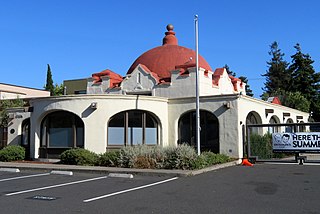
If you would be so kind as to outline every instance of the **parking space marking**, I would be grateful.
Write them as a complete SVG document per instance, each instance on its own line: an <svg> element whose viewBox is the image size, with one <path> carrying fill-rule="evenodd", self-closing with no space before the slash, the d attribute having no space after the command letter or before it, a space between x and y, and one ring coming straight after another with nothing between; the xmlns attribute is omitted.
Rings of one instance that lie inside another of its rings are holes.
<svg viewBox="0 0 320 214"><path fill-rule="evenodd" d="M44 173L42 174L38 174L30 175L15 177L3 179L0 179L0 182L8 181L13 180L28 178L35 177L50 175L50 173Z"/></svg>
<svg viewBox="0 0 320 214"><path fill-rule="evenodd" d="M175 178L172 178L165 180L149 184L133 188L117 192L112 193L110 194L99 196L97 197L84 200L83 201L84 203L91 202L97 200L98 200L109 197L121 194L133 191L145 188L157 185L168 182L178 179L178 177L173 177Z"/></svg>
<svg viewBox="0 0 320 214"><path fill-rule="evenodd" d="M291 163L287 162L265 162L262 164L277 165L300 165L299 163L294 163L296 162ZM300 166L302 166L306 165L307 166L320 166L320 162L316 163L304 162L303 165Z"/></svg>
<svg viewBox="0 0 320 214"><path fill-rule="evenodd" d="M101 176L103 177L99 177L88 179L82 180L71 182L65 183L49 186L42 187L33 189L26 190L15 192L9 193L4 196L9 196L21 194L32 192L48 189L60 187L65 186L77 184L87 182L103 179L107 178L107 176Z"/></svg>

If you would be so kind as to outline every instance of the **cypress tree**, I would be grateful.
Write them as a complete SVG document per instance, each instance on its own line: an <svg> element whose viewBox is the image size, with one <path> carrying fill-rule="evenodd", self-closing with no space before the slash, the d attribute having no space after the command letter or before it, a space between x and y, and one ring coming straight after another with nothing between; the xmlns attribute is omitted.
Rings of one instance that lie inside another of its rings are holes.
<svg viewBox="0 0 320 214"><path fill-rule="evenodd" d="M46 81L45 90L50 91L50 95L53 96L54 94L54 86L52 76L51 69L49 64L47 64L47 76Z"/></svg>

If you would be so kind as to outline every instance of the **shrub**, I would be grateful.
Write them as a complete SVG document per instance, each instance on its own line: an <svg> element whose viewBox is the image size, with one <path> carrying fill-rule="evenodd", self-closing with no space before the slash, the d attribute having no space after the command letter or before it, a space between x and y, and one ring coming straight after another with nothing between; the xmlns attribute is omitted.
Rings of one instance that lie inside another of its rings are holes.
<svg viewBox="0 0 320 214"><path fill-rule="evenodd" d="M98 155L88 150L81 148L76 148L74 149L66 150L60 155L61 163L65 164L76 165L95 165L96 162L97 164L98 156Z"/></svg>
<svg viewBox="0 0 320 214"><path fill-rule="evenodd" d="M192 169L199 169L207 167L213 165L229 162L230 160L231 159L227 156L223 154L216 154L212 152L203 152L200 156L196 156L198 157L192 162Z"/></svg>
<svg viewBox="0 0 320 214"><path fill-rule="evenodd" d="M251 155L256 156L257 156L261 159L273 158L271 157L273 156L272 149L272 138L271 134L268 133L262 136L261 136L257 134L253 134L250 136L250 140L251 146L250 144L251 151Z"/></svg>
<svg viewBox="0 0 320 214"><path fill-rule="evenodd" d="M150 169L154 169L155 167L155 163L153 159L149 156L137 156L134 162L134 163L133 167L135 168Z"/></svg>
<svg viewBox="0 0 320 214"><path fill-rule="evenodd" d="M250 137L250 143L251 155L254 156L258 156L259 159L265 159L278 158L282 158L292 156L295 154L293 153L273 153L272 142L272 136L270 133L264 134L266 135L261 136L257 134L252 134Z"/></svg>
<svg viewBox="0 0 320 214"><path fill-rule="evenodd" d="M228 156L227 156L223 154L217 154L210 152L204 152L202 155L204 156L208 163L208 165L213 165L218 164L225 163L231 160L230 159Z"/></svg>
<svg viewBox="0 0 320 214"><path fill-rule="evenodd" d="M120 151L108 151L103 154L99 155L98 162L97 160L97 165L102 166L111 167L115 167L119 165L119 161Z"/></svg>
<svg viewBox="0 0 320 214"><path fill-rule="evenodd" d="M165 155L164 162L165 168L170 169L190 169L192 166L192 162L195 158L196 160L197 155L193 147L189 146L185 144L183 144L176 147L167 147L165 150Z"/></svg>
<svg viewBox="0 0 320 214"><path fill-rule="evenodd" d="M13 146L8 146L0 150L0 161L7 162L19 160L21 160L25 159L25 149L21 146L11 145Z"/></svg>
<svg viewBox="0 0 320 214"><path fill-rule="evenodd" d="M192 161L191 166L192 169L201 169L207 167L209 165L207 161L205 156L202 154L200 155Z"/></svg>
<svg viewBox="0 0 320 214"><path fill-rule="evenodd" d="M120 150L119 161L119 165L122 167L132 168L137 166L140 165L141 167L150 165L150 167L156 165L156 163L146 163L142 164L142 160L143 162L147 161L154 162L154 158L152 157L155 151L153 147L151 147L144 145L137 145L139 146L129 147L125 147ZM138 162L140 163L135 163Z"/></svg>
<svg viewBox="0 0 320 214"><path fill-rule="evenodd" d="M99 156L85 149L74 149L68 150L61 154L61 163L77 165L96 165L112 167L140 168L159 169L200 169L212 165L226 162L230 160L226 155L216 154L209 152L204 152L198 157L194 148L187 145L179 145L176 147L169 147L153 146L139 145L132 147L125 147L117 151L110 151L100 155Z"/></svg>

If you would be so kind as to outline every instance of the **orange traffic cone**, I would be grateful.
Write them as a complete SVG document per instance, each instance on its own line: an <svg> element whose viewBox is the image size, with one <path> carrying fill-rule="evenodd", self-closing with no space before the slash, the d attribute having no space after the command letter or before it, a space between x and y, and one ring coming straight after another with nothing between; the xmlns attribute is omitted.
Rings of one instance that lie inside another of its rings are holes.
<svg viewBox="0 0 320 214"><path fill-rule="evenodd" d="M252 166L254 165L247 160L249 159L244 158L242 161L242 165L247 166Z"/></svg>

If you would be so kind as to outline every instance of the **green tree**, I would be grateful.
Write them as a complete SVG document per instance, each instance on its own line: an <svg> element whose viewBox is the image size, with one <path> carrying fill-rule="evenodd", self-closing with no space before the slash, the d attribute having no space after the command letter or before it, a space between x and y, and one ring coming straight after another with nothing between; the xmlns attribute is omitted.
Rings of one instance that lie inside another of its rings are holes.
<svg viewBox="0 0 320 214"><path fill-rule="evenodd" d="M22 99L18 98L16 99L12 99L0 100L0 127L7 127L8 125L9 120L8 115L7 109L10 108L18 107L22 107L26 104L25 103Z"/></svg>
<svg viewBox="0 0 320 214"><path fill-rule="evenodd" d="M54 86L53 82L51 69L49 64L47 64L47 74L46 81L45 90L50 91L50 95L53 96L54 94Z"/></svg>
<svg viewBox="0 0 320 214"><path fill-rule="evenodd" d="M272 56L271 60L267 63L269 68L268 69L265 74L261 75L265 77L266 77L266 82L264 83L265 87L261 89L267 93L270 94L279 89L284 90L286 90L288 85L289 85L291 76L289 71L287 70L289 63L287 62L283 59L284 53L282 53L278 46L278 44L275 40L270 46L270 50L271 49L268 53Z"/></svg>
<svg viewBox="0 0 320 214"><path fill-rule="evenodd" d="M62 84L54 84L52 77L52 74L51 69L49 64L47 64L48 68L47 67L47 72L46 85L44 86L45 90L50 91L50 95L53 96L59 96L64 94L64 85Z"/></svg>
<svg viewBox="0 0 320 214"><path fill-rule="evenodd" d="M54 88L53 92L54 90L53 95L55 96L59 96L64 94L64 85L63 84L57 85L59 84L55 84Z"/></svg>
<svg viewBox="0 0 320 214"><path fill-rule="evenodd" d="M307 112L309 112L311 102L307 99L305 98L301 92L292 92L286 91L282 89L278 89L269 94L265 92L262 96L263 101L264 100L266 100L270 97L278 97L280 100L282 105L292 108L302 111Z"/></svg>
<svg viewBox="0 0 320 214"><path fill-rule="evenodd" d="M224 67L225 68L229 76L230 75L234 77L236 77L236 73L230 70L230 68L226 63Z"/></svg>
<svg viewBox="0 0 320 214"><path fill-rule="evenodd" d="M246 91L246 95L253 97L254 95L252 90L251 89L249 83L248 85L248 81L247 77L241 76L239 78L242 82L246 83L245 89ZM236 73L235 72L230 70L230 68L226 63L224 67L225 68L229 76L230 75L234 77L236 77Z"/></svg>
<svg viewBox="0 0 320 214"><path fill-rule="evenodd" d="M310 109L313 113L313 117L316 121L320 121L320 111L319 113L320 105L320 99L319 95L320 85L320 73L317 73L312 65L314 62L309 54L302 53L300 45L298 43L293 47L296 49L296 53L291 56L292 60L292 64L289 66L289 70L291 73L291 82L289 85L289 90L293 92L300 92L306 98L310 101Z"/></svg>
<svg viewBox="0 0 320 214"><path fill-rule="evenodd" d="M320 74L316 73L312 65L314 62L311 58L309 54L306 54L302 53L301 48L299 44L297 44L293 47L297 50L295 54L291 56L292 60L292 64L289 66L289 70L291 74L291 83L289 86L290 91L298 91L302 93L306 98L310 100L316 98L317 92L319 91L320 87L319 88Z"/></svg>
<svg viewBox="0 0 320 214"><path fill-rule="evenodd" d="M242 82L246 83L245 89L246 93L246 95L253 97L254 95L252 90L251 89L249 84L248 83L248 79L246 77L242 76L240 76L239 79L241 79Z"/></svg>

